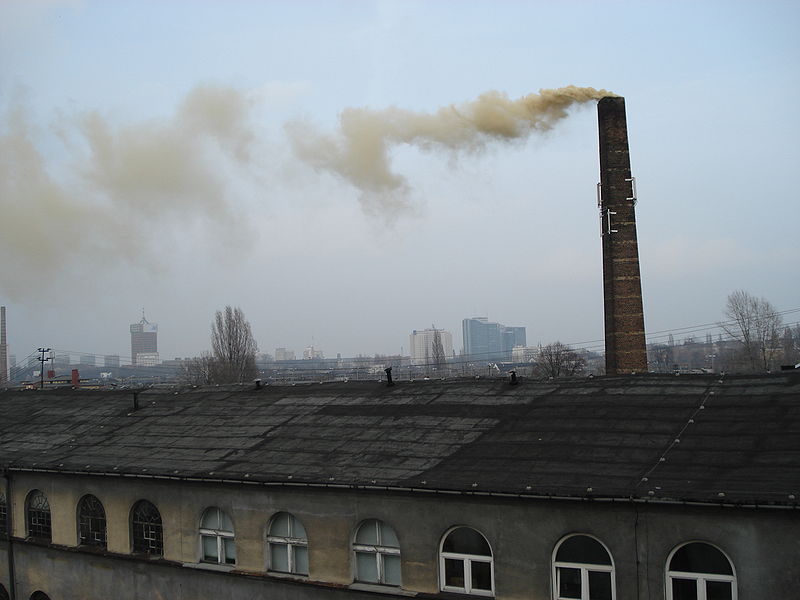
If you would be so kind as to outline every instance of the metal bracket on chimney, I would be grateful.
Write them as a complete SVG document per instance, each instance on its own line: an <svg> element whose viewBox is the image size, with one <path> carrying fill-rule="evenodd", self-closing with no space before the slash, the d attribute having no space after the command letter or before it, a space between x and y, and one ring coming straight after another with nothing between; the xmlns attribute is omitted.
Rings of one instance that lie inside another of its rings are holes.
<svg viewBox="0 0 800 600"><path fill-rule="evenodd" d="M633 175L631 178L626 178L625 181L631 182L632 193L632 197L625 198L627 200L632 201L635 206L637 202L636 179Z"/></svg>
<svg viewBox="0 0 800 600"><path fill-rule="evenodd" d="M597 198L597 203L599 215L600 227L600 231L601 239L604 234L603 216L602 199L602 192L601 183L597 183L597 192L596 190Z"/></svg>
<svg viewBox="0 0 800 600"><path fill-rule="evenodd" d="M618 213L607 208L606 212L607 222L607 228L606 233L610 234L612 233L616 233L619 231L616 229L612 229L611 222L611 216L616 214Z"/></svg>

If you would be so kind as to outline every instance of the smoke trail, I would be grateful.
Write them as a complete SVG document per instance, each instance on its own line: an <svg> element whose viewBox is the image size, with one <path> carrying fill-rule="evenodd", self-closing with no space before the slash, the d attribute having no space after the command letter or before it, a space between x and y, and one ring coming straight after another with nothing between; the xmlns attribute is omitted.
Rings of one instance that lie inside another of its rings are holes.
<svg viewBox="0 0 800 600"><path fill-rule="evenodd" d="M400 210L407 206L408 182L403 176L392 171L388 151L394 145L409 144L427 150L440 148L452 151L477 151L493 141L523 139L535 132L548 130L567 115L571 106L614 95L608 91L585 87L569 86L557 89L548 89L513 100L501 92L491 91L483 94L473 101L441 108L434 113L414 112L393 107L381 110L361 108L348 108L341 113L339 131L331 135L320 133L307 123L293 122L286 126L295 153L299 158L318 169L330 171L350 182L362 192L361 201L366 212L382 213Z"/></svg>
<svg viewBox="0 0 800 600"><path fill-rule="evenodd" d="M64 119L55 126L69 153L68 164L54 166L46 161L19 99L0 124L0 255L13 259L0 261L0 281L3 291L14 297L29 289L39 288L56 273L75 265L106 267L121 260L153 267L158 264L156 234L202 222L214 229L214 236L230 240L243 237L237 234L240 222L225 185L225 168L232 164L248 168L253 137L249 119L250 101L244 93L226 88L199 86L191 91L170 119L126 126L114 125L97 112Z"/></svg>

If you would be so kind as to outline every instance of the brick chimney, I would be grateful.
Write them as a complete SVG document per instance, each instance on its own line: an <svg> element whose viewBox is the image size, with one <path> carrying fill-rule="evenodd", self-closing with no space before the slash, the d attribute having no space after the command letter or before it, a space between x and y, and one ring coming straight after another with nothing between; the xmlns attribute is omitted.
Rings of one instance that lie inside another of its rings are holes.
<svg viewBox="0 0 800 600"><path fill-rule="evenodd" d="M599 200L603 255L606 373L611 375L647 372L647 365L642 298L635 217L635 188L631 173L624 97L604 97L598 103L599 145L601 178Z"/></svg>

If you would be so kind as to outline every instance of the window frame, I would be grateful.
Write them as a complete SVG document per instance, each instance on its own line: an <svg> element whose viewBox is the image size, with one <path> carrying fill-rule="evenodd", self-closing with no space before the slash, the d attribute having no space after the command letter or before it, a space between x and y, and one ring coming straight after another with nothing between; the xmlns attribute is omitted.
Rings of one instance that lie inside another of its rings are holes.
<svg viewBox="0 0 800 600"><path fill-rule="evenodd" d="M26 537L37 540L46 540L52 544L52 513L47 495L38 488L34 488L27 494L25 502L25 529ZM36 495L43 499L47 507L46 510L40 506L35 508L31 506L31 502ZM40 519L44 517L46 511L46 525L42 525L34 522L32 518L35 511ZM47 536L37 533L33 533L34 525L37 529L46 527L47 531Z"/></svg>
<svg viewBox="0 0 800 600"><path fill-rule="evenodd" d="M581 580L581 600L589 600L589 572L595 572L610 573L611 583L611 600L617 600L616 589L615 565L613 556L609 549L600 539L593 535L585 533L577 532L562 537L555 545L551 558L552 598L556 600L578 600L560 595L561 568L580 570ZM580 563L557 560L558 551L567 540L574 537L587 537L599 543L607 553L611 564L606 565L591 563Z"/></svg>
<svg viewBox="0 0 800 600"><path fill-rule="evenodd" d="M103 549L107 549L108 535L107 536L108 526L105 509L102 503L97 497L92 494L84 494L77 503L77 531L78 545ZM99 517L97 513L84 515L84 508L97 509L103 514ZM91 534L102 534L99 539L92 539L90 536L84 537L85 531ZM96 530L91 526L96 522L101 525L102 530ZM88 504L93 502L97 504L93 507ZM86 526L86 531L84 528L84 523Z"/></svg>
<svg viewBox="0 0 800 600"><path fill-rule="evenodd" d="M0 537L6 537L10 535L10 532L8 526L8 504L6 498L6 494L4 490L0 490Z"/></svg>
<svg viewBox="0 0 800 600"><path fill-rule="evenodd" d="M703 540L691 540L682 543L675 547L669 554L666 561L665 578L666 600L673 600L673 588L672 584L673 578L692 580L696 581L696 588L697 600L707 600L707 582L726 582L731 584L731 600L738 600L738 580L734 563L728 555L723 550L713 543ZM676 553L682 548L692 544L703 544L709 546L722 554L727 561L732 571L732 575L713 573L681 571L674 571L670 569L670 565Z"/></svg>
<svg viewBox="0 0 800 600"><path fill-rule="evenodd" d="M399 544L399 538L394 528L384 521L379 519L366 519L359 524L354 533L352 547L354 563L354 581L360 583L398 587L402 587L402 567L401 550ZM359 578L357 554L363 554L374 555L376 563L376 571L378 575L378 581L371 581ZM385 566L385 556L397 556L401 561L401 576L400 583L390 583L386 581ZM362 544L356 541L362 528L368 525L376 525L376 534L377 544ZM391 529L398 541L398 546L387 546L382 543L381 526L385 526Z"/></svg>
<svg viewBox="0 0 800 600"><path fill-rule="evenodd" d="M202 525L206 515L210 511L216 509L218 522L221 527L222 523L222 515L224 514L230 521L233 527L233 521L221 508L214 506L210 506L203 510L198 529L199 536L200 563L215 564L227 566L234 566L237 559L235 555L229 562L225 549L225 539L232 539L235 547L235 525L232 530L214 529L204 528ZM215 539L217 551L217 557L216 561L207 559L204 550L205 547L204 542L204 538L211 538Z"/></svg>
<svg viewBox="0 0 800 600"><path fill-rule="evenodd" d="M129 518L130 532L131 553L140 556L146 556L150 558L159 558L164 556L163 531L163 519L160 512L155 504L145 499L140 499L132 505ZM158 522L151 521L137 520L137 511L141 508L145 508L152 509L158 518ZM141 527L143 535L139 537L136 536L137 527ZM146 532L154 532L155 537L147 537ZM137 539L143 540L139 549L137 549ZM143 550L141 546L145 546L148 548ZM156 550L152 550L154 546L155 541Z"/></svg>
<svg viewBox="0 0 800 600"><path fill-rule="evenodd" d="M292 513L287 511L279 511L272 516L268 522L266 532L266 547L267 570L272 573L277 573L302 577L308 577L309 573L298 571L295 554L298 547L308 549L308 542L307 531L303 522ZM272 546L280 546L286 548L288 571L275 569L272 562ZM289 517L288 524L289 536L272 535L271 531L278 518L284 514ZM298 522L306 533L306 538L293 536L294 522Z"/></svg>
<svg viewBox="0 0 800 600"><path fill-rule="evenodd" d="M481 531L467 525L459 525L449 528L441 538L439 546L439 574L441 591L488 597L495 597L494 558L494 552L489 541ZM477 555L444 551L443 546L448 537L456 530L463 528L469 529L480 535L484 540L489 548L490 555ZM490 568L490 590L472 590L472 563L488 563ZM461 561L464 571L464 587L459 587L447 585L445 565L447 559Z"/></svg>

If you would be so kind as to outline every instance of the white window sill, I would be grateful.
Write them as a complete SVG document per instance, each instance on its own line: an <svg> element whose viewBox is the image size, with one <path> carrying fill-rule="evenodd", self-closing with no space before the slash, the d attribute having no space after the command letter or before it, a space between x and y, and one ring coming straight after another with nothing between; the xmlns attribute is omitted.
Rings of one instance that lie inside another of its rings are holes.
<svg viewBox="0 0 800 600"><path fill-rule="evenodd" d="M376 592L384 594L390 594L400 596L411 596L409 597L417 596L417 592L407 591L395 586L384 585L359 582L355 582L349 586L349 589L360 591Z"/></svg>
<svg viewBox="0 0 800 600"><path fill-rule="evenodd" d="M184 567L205 570L223 572L228 572L232 571L236 569L236 565L213 563L202 562L200 563L182 563L183 568Z"/></svg>

